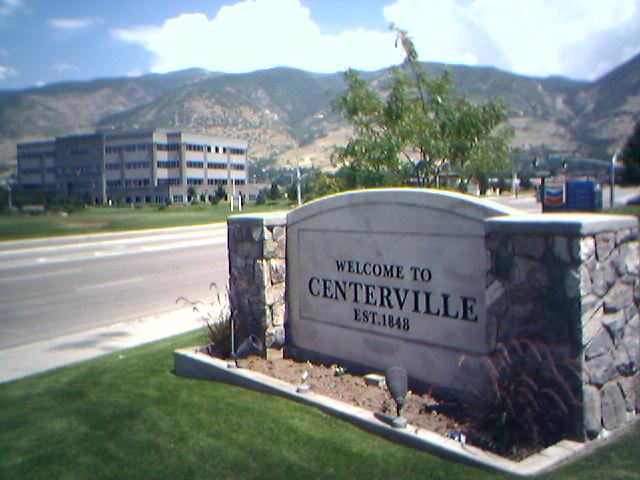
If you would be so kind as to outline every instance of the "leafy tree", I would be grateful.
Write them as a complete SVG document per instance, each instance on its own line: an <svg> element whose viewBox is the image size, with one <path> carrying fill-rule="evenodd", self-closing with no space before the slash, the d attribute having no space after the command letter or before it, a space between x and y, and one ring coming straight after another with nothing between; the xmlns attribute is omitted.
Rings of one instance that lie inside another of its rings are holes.
<svg viewBox="0 0 640 480"><path fill-rule="evenodd" d="M31 197L34 204L41 205L48 205L50 202L47 197L45 193L42 189L38 188L32 192Z"/></svg>
<svg viewBox="0 0 640 480"><path fill-rule="evenodd" d="M500 125L506 120L504 103L497 99L477 106L455 91L449 71L432 78L428 76L420 63L413 43L406 32L391 25L406 55L403 65L395 70L388 92L383 95L373 90L355 70L349 69L345 75L347 87L345 94L336 100L334 107L352 123L355 133L346 146L337 148L333 155L343 166L339 174L347 188L410 184L420 186L438 186L440 174L446 172L459 174L461 188L465 189L472 179L482 183L488 175L501 172L507 168L508 143L513 131Z"/></svg>
<svg viewBox="0 0 640 480"><path fill-rule="evenodd" d="M195 204L199 203L199 193L196 188L192 185L190 186L189 186L187 190L187 194L190 199L191 203Z"/></svg>
<svg viewBox="0 0 640 480"><path fill-rule="evenodd" d="M277 183L275 181L271 183L271 186L268 193L268 198L271 200L277 200L281 198L282 194Z"/></svg>
<svg viewBox="0 0 640 480"><path fill-rule="evenodd" d="M640 184L640 120L635 125L633 132L627 140L623 149L621 157L625 165L623 180L625 183L636 184Z"/></svg>
<svg viewBox="0 0 640 480"><path fill-rule="evenodd" d="M13 205L20 209L25 205L29 203L29 197L28 192L26 192L22 186L18 185L13 187L12 193Z"/></svg>
<svg viewBox="0 0 640 480"><path fill-rule="evenodd" d="M219 184L216 190L215 195L218 199L222 200L222 199L226 200L227 199L227 195L225 190L223 186Z"/></svg>
<svg viewBox="0 0 640 480"><path fill-rule="evenodd" d="M301 192L302 200L305 202L321 197L333 194L345 189L343 183L339 177L325 173L315 168L307 172L303 177L301 183ZM297 203L297 186L295 182L290 184L287 190L287 196L290 202Z"/></svg>
<svg viewBox="0 0 640 480"><path fill-rule="evenodd" d="M266 202L266 195L265 190L267 189L261 189L258 193L255 201L256 205L264 205Z"/></svg>
<svg viewBox="0 0 640 480"><path fill-rule="evenodd" d="M9 190L4 188L5 187L0 187L0 212L4 212L8 210L9 208L10 201L9 200L10 191Z"/></svg>

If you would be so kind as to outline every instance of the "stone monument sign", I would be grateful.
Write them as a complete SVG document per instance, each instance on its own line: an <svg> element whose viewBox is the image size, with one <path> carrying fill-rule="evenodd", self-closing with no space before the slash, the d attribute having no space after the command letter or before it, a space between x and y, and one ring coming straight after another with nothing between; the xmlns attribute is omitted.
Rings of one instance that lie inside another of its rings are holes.
<svg viewBox="0 0 640 480"><path fill-rule="evenodd" d="M350 192L321 199L288 213L229 217L230 307L242 330L262 339L272 355L284 353L295 358L335 363L362 373L381 372L391 366L404 366L413 382L460 392L490 392L495 386L487 360L515 345L538 353L529 373L535 377L548 368L555 375L538 379L543 382L571 371L561 382L569 411L567 434L580 440L623 428L640 410L640 237L637 218L629 216L573 214L524 214L474 197L435 190L387 189Z"/></svg>
<svg viewBox="0 0 640 480"><path fill-rule="evenodd" d="M495 347L495 326L488 321L485 304L487 260L486 256L484 222L485 218L511 214L513 210L485 201L449 192L428 190L386 189L349 192L311 203L290 213L287 222L287 288L288 314L287 343L290 353L298 357L320 358L344 364L383 370L392 365L403 365L413 379L460 390L467 386L468 379L459 378L458 363L462 354L487 354Z"/></svg>

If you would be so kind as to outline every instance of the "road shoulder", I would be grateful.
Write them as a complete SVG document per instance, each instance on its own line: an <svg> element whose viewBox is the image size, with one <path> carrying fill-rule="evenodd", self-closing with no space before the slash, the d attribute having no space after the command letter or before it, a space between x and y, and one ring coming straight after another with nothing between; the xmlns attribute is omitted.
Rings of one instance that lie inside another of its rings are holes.
<svg viewBox="0 0 640 480"><path fill-rule="evenodd" d="M203 326L200 318L190 306L167 313L150 316L63 336L58 338L21 345L0 351L0 383L8 382L46 371L133 347L190 331Z"/></svg>

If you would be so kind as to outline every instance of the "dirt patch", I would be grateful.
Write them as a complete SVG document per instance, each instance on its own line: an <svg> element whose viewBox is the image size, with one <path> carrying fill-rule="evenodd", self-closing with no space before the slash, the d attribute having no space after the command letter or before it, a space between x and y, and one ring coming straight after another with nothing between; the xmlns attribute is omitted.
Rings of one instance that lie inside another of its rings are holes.
<svg viewBox="0 0 640 480"><path fill-rule="evenodd" d="M395 404L386 388L367 384L364 377L347 373L336 375L336 366L325 366L308 362L304 363L286 359L267 360L256 357L251 357L239 361L242 368L246 368L287 382L293 385L299 385L304 372L309 372L306 382L313 392L374 412L378 412L388 415L395 415ZM435 399L428 394L419 394L410 392L406 399L402 412L403 416L407 419L410 425L435 432L443 435L457 433L465 430L465 426L450 417L438 412L433 409L437 404Z"/></svg>

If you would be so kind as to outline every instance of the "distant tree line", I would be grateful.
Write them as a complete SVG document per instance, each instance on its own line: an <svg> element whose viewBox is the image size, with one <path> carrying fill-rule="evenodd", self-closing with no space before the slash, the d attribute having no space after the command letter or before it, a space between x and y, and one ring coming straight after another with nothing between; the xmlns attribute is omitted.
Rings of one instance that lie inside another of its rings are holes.
<svg viewBox="0 0 640 480"><path fill-rule="evenodd" d="M636 122L633 132L627 140L623 148L620 156L625 165L625 170L623 176L623 182L631 184L640 184L640 120Z"/></svg>

